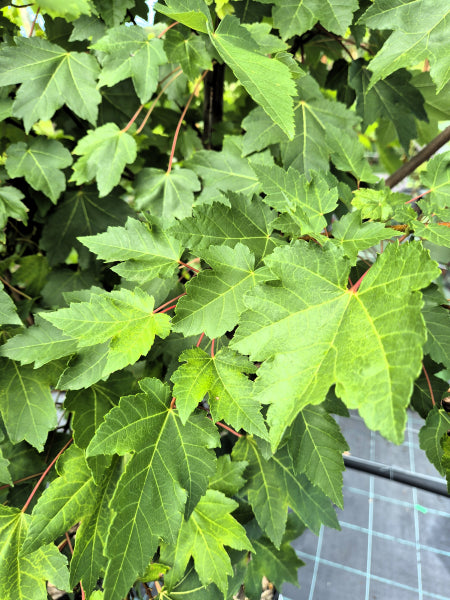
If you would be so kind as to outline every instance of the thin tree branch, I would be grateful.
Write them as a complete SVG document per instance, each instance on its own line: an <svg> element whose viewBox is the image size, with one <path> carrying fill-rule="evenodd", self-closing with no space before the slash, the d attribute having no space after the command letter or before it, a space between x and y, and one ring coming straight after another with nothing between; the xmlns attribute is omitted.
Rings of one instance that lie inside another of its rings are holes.
<svg viewBox="0 0 450 600"><path fill-rule="evenodd" d="M415 170L419 166L426 161L441 148L444 144L450 140L450 126L449 126L437 136L419 152L406 163L386 179L385 182L386 186L392 188Z"/></svg>

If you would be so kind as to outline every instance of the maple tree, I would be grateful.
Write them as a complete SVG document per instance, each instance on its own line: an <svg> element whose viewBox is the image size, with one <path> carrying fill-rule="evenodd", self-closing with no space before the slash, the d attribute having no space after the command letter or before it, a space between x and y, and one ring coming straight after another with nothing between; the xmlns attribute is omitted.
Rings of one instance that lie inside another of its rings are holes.
<svg viewBox="0 0 450 600"><path fill-rule="evenodd" d="M398 444L403 441L408 405L425 418L419 441L431 463L450 480L449 406L450 336L447 266L450 260L450 152L439 151L450 138L450 93L448 3L443 0L288 0L169 0L157 3L151 20L144 0L40 0L30 5L0 2L0 129L0 590L1 599L47 599L46 581L66 591L72 599L110 600L143 597L230 600L243 584L249 600L259 600L263 575L280 588L286 580L295 584L301 564L290 543L307 528L318 534L322 525L339 528L334 506L343 507L343 453L349 449L335 417L356 408L368 427ZM409 175L403 193L391 189Z"/></svg>

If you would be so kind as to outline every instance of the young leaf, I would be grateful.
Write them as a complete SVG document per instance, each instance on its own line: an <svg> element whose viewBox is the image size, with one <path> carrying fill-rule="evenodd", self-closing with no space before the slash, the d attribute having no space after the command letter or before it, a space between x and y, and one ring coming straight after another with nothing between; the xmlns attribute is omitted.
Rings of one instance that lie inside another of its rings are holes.
<svg viewBox="0 0 450 600"><path fill-rule="evenodd" d="M419 244L400 246L391 243L364 278L358 291L346 288L350 265L332 245L322 248L296 242L293 246L278 249L264 261L282 282L283 286L259 285L255 291L247 292L246 303L251 309L242 315L241 323L231 344L242 353L250 354L252 360L266 361L259 369L255 389L261 401L269 404L268 417L272 447L277 447L286 428L305 405L322 403L331 384L336 382L336 394L351 408L357 408L369 427L378 430L391 441L401 443L406 419L405 411L414 381L421 369L422 347L425 340L425 329L420 317L421 300L417 290L428 285L437 276L437 266ZM399 347L398 339L410 340L410 344Z"/></svg>
<svg viewBox="0 0 450 600"><path fill-rule="evenodd" d="M9 146L6 166L9 176L13 178L23 176L33 189L41 191L46 195L56 204L57 200L66 187L66 179L62 170L72 164L72 158L68 150L58 141L41 138L33 138L29 146L23 141Z"/></svg>
<svg viewBox="0 0 450 600"><path fill-rule="evenodd" d="M223 593L225 598L228 585L226 576L234 574L230 559L223 545L240 550L254 550L243 528L230 513L239 505L234 501L217 490L207 490L206 494L200 500L188 520L183 522L176 541L174 565L171 574L171 581L176 582L183 574L191 556L194 558L195 567L201 582L205 585L214 582Z"/></svg>
<svg viewBox="0 0 450 600"><path fill-rule="evenodd" d="M12 299L4 290L3 284L0 283L0 325L8 324L15 325L22 325L22 322L17 313L15 305ZM1 347L0 350L1 353Z"/></svg>
<svg viewBox="0 0 450 600"><path fill-rule="evenodd" d="M95 485L90 471L87 466L83 451L73 445L63 455L57 463L57 471L60 476L52 482L39 499L32 512L32 518L28 532L23 544L22 550L23 554L31 554L40 547L53 541L81 519L90 509L90 500L95 491Z"/></svg>
<svg viewBox="0 0 450 600"><path fill-rule="evenodd" d="M431 11L428 0L393 0L389 2L385 0L376 0L359 20L370 28L394 30L379 52L370 63L370 68L374 75L371 85L402 67L412 66L426 59L430 59L430 72L439 92L450 77L446 52L442 52L442 41L446 34L448 14L448 4L446 0L437 0L434 4Z"/></svg>
<svg viewBox="0 0 450 600"><path fill-rule="evenodd" d="M68 52L62 47L52 43L41 37L16 37L14 46L5 46L0 57L0 86L22 83L13 105L13 115L23 119L27 134L36 121L51 119L57 109L65 104L80 117L87 120L94 125L97 119L98 107L101 97L96 87L96 80L100 71L96 58L86 53Z"/></svg>
<svg viewBox="0 0 450 600"><path fill-rule="evenodd" d="M309 480L318 487L339 507L343 509L343 498L342 491L343 481L342 472L345 468L342 454L349 448L335 420L320 407L309 406L304 408L299 414L294 422L291 435L288 443L289 451L293 459L294 466L297 473L305 473Z"/></svg>
<svg viewBox="0 0 450 600"><path fill-rule="evenodd" d="M419 441L421 449L425 451L428 459L443 476L445 473L441 462L443 454L441 440L450 428L450 416L445 410L434 407L428 414L425 425L423 425L419 432Z"/></svg>
<svg viewBox="0 0 450 600"><path fill-rule="evenodd" d="M49 544L40 548L31 555L22 555L20 551L28 529L31 517L23 513L17 508L0 505L0 597L5 600L46 600L47 596L46 580L61 589L69 589L67 562L66 558L59 552L55 545Z"/></svg>
<svg viewBox="0 0 450 600"><path fill-rule="evenodd" d="M143 572L156 549L159 536L175 543L186 501L191 511L205 490L209 477L215 471L215 458L210 449L218 445L218 436L215 426L203 415L193 415L184 426L170 404L171 395L168 387L155 379L142 379L139 384L143 393L122 398L119 405L109 412L105 420L96 433L87 450L87 456L117 453L121 455L132 452L132 457L118 483L111 505L116 514L110 529L106 545L106 554L109 559L104 582L105 593L112 600L119 600L124 596L138 574Z"/></svg>
<svg viewBox="0 0 450 600"><path fill-rule="evenodd" d="M119 182L126 164L132 163L136 159L137 149L136 141L127 133L120 130L116 124L108 123L102 126L90 131L86 136L80 139L72 153L81 156L74 165L73 174L70 181L74 181L77 185L96 179L100 197L106 196Z"/></svg>
<svg viewBox="0 0 450 600"><path fill-rule="evenodd" d="M177 30L174 29L167 32L164 42L164 48L170 62L175 63L179 62L183 71L190 80L194 81L200 74L204 70L212 70L211 63L211 58L206 48L205 39L200 36L194 34L187 29Z"/></svg>
<svg viewBox="0 0 450 600"><path fill-rule="evenodd" d="M194 192L199 191L201 187L198 178L192 170L182 168L173 170L169 173L160 169L143 169L139 175L136 185L136 208L141 209L149 209L153 215L160 217L165 221L173 221L175 217L180 219L191 215L194 201Z"/></svg>
<svg viewBox="0 0 450 600"><path fill-rule="evenodd" d="M412 224L415 234L419 237L439 246L446 248L450 248L450 228L446 225L441 225L438 223L424 223L417 221Z"/></svg>
<svg viewBox="0 0 450 600"><path fill-rule="evenodd" d="M266 270L254 270L254 257L248 248L239 242L234 248L218 246L212 246L201 254L213 269L201 272L187 284L186 289L187 295L181 298L178 303L173 321L173 331L182 332L185 336L204 333L211 338L216 338L233 329L245 307L243 297L244 293L251 289L260 281L264 281Z"/></svg>
<svg viewBox="0 0 450 600"><path fill-rule="evenodd" d="M172 275L182 254L183 248L178 240L155 226L151 228L146 224L135 219L130 218L124 227L109 227L106 232L95 236L86 236L78 239L100 258L106 262L121 261L121 265L117 265L111 268L123 278L133 281L139 281L141 284L152 280L156 277L164 278Z"/></svg>
<svg viewBox="0 0 450 600"><path fill-rule="evenodd" d="M208 248L212 245L224 245L233 247L239 242L247 246L258 260L271 253L276 246L283 244L282 240L275 237L270 237L273 230L273 224L277 216L276 211L272 210L257 197L249 198L241 194L227 193L230 203L230 207L215 203L211 206L200 206L194 208L194 215L175 224L170 231L182 244L199 252Z"/></svg>
<svg viewBox="0 0 450 600"><path fill-rule="evenodd" d="M205 0L166 0L165 6L159 2L155 5L155 10L162 13L192 29L205 33L208 33L208 26L212 28L212 22L210 12Z"/></svg>
<svg viewBox="0 0 450 600"><path fill-rule="evenodd" d="M286 134L291 140L294 135L293 101L292 98L296 92L289 68L281 62L258 53L258 47L247 30L241 26L238 19L227 14L215 32L210 32L210 38L223 61L231 68L237 78L251 96Z"/></svg>
<svg viewBox="0 0 450 600"><path fill-rule="evenodd" d="M382 221L386 221L393 217L396 211L403 206L408 199L407 195L392 191L386 187L379 190L367 188L361 188L354 191L354 197L351 204L361 211L361 219L373 219Z"/></svg>
<svg viewBox="0 0 450 600"><path fill-rule="evenodd" d="M176 370L171 379L174 383L174 391L181 420L184 423L207 393L211 414L214 422L222 419L237 430L243 429L262 438L267 438L267 431L260 410L261 406L253 396L253 384L244 373L255 373L255 366L245 358L227 348L221 350L212 358L199 348L183 351L178 360L187 362Z"/></svg>
<svg viewBox="0 0 450 600"><path fill-rule="evenodd" d="M54 402L50 392L50 374L46 367L37 371L28 365L20 367L12 360L0 358L0 411L10 440L15 443L25 440L42 452L49 431L57 426L57 417Z"/></svg>
<svg viewBox="0 0 450 600"><path fill-rule="evenodd" d="M142 103L148 102L158 85L159 67L167 62L162 40L154 37L151 39L144 28L122 25L108 30L106 35L93 44L92 48L103 53L102 63L103 67L98 81L100 86L106 85L110 87L123 80L131 77L137 95Z"/></svg>

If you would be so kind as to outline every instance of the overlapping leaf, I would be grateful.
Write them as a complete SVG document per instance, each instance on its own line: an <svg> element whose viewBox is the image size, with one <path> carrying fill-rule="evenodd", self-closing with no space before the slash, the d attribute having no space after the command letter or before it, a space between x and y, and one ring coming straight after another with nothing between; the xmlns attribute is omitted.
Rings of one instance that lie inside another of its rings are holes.
<svg viewBox="0 0 450 600"><path fill-rule="evenodd" d="M446 368L450 368L450 340L448 334L448 328L450 324L450 318L449 311L443 305L446 301L442 295L435 289L431 288L425 295L425 305L422 312L427 328L427 340L423 350L430 355L433 360L446 366Z"/></svg>
<svg viewBox="0 0 450 600"><path fill-rule="evenodd" d="M47 600L46 580L61 589L69 589L68 572L66 565L67 560L53 544L43 546L31 555L22 555L20 551L28 529L31 517L23 513L19 509L2 505L0 509L0 597L5 600Z"/></svg>
<svg viewBox="0 0 450 600"><path fill-rule="evenodd" d="M226 575L232 575L233 571L230 559L223 545L240 550L254 550L246 535L245 530L230 513L239 505L235 501L216 490L208 490L198 503L189 519L183 522L176 543L173 568L171 573L172 581L176 582L183 575L191 555L194 559L195 567L201 581L205 585L214 582L226 597L228 584Z"/></svg>
<svg viewBox="0 0 450 600"><path fill-rule="evenodd" d="M0 57L0 85L22 83L13 105L13 115L23 119L26 132L30 130L33 124L40 119L45 120L52 118L56 110L65 104L80 117L95 125L101 96L96 88L96 81L100 70L96 58L86 53L68 52L62 47L52 43L41 37L17 37L15 46L5 46Z"/></svg>
<svg viewBox="0 0 450 600"><path fill-rule="evenodd" d="M104 582L105 593L113 600L122 598L137 576L143 572L156 548L159 536L175 543L186 503L191 511L206 489L209 477L215 471L215 458L210 449L218 444L218 436L215 427L204 414L194 415L183 425L174 410L170 408L170 389L155 379L143 379L139 384L143 393L122 398L119 405L110 412L96 433L87 450L87 455L134 453L118 483L111 505L116 514L107 539L106 551L109 561Z"/></svg>
<svg viewBox="0 0 450 600"><path fill-rule="evenodd" d="M209 338L216 338L233 329L245 307L243 295L254 287L260 281L265 279L266 273L264 269L254 269L254 257L246 245L239 243L234 248L219 246L210 246L208 250L202 252L202 256L212 268L200 273L186 285L186 295L179 300L173 322L173 330L181 332L186 336L204 332Z"/></svg>
<svg viewBox="0 0 450 600"><path fill-rule="evenodd" d="M102 68L99 79L99 86L106 85L110 87L127 78L131 77L137 95L142 103L148 102L158 85L159 66L167 62L162 40L148 35L144 28L122 25L108 30L107 34L95 43L92 47L103 53Z"/></svg>
<svg viewBox="0 0 450 600"><path fill-rule="evenodd" d="M414 381L421 369L422 347L425 341L425 327L420 315L421 296L415 291L426 286L438 275L437 266L418 243L399 247L391 243L364 278L358 290L346 289L350 264L334 246L328 246L323 249L302 242L289 247L277 249L265 262L282 283L282 287L261 284L256 290L247 293L246 300L249 310L243 316L232 345L243 353L250 354L252 360L265 361L259 370L255 389L261 402L270 404L268 418L272 446L276 449L285 430L304 406L322 402L331 384L336 383L336 394L351 408L357 408L369 427L379 431L390 440L401 443L406 420L405 411Z"/></svg>
<svg viewBox="0 0 450 600"><path fill-rule="evenodd" d="M20 191L12 186L0 186L0 243L5 243L6 237L4 231L8 218L12 218L23 222L27 225L27 213L28 209L22 201L24 196Z"/></svg>
<svg viewBox="0 0 450 600"><path fill-rule="evenodd" d="M165 5L158 2L155 7L156 10L185 25L190 28L204 33L208 32L208 26L212 26L211 16L205 0L166 0Z"/></svg>
<svg viewBox="0 0 450 600"><path fill-rule="evenodd" d="M95 0L95 4L102 18L109 27L114 27L122 23L127 11L135 6L135 0Z"/></svg>
<svg viewBox="0 0 450 600"><path fill-rule="evenodd" d="M426 214L437 213L441 210L450 207L450 152L447 152L438 154L429 161L425 173L421 174L421 179L422 183L430 192L421 200L420 205Z"/></svg>
<svg viewBox="0 0 450 600"><path fill-rule="evenodd" d="M443 50L442 44L448 30L450 15L450 10L446 0L441 0L431 3L427 0L376 0L359 20L369 27L385 30L395 30L369 65L374 75L371 85L402 67L412 66L426 59L430 59L430 72L438 92L450 78L450 69L448 61L448 52Z"/></svg>
<svg viewBox="0 0 450 600"><path fill-rule="evenodd" d="M192 33L185 29L180 30L172 30L168 31L165 37L164 46L169 61L175 63L179 62L183 71L191 80L195 80L200 74L202 70L211 70L211 59L206 49L205 40L201 37Z"/></svg>
<svg viewBox="0 0 450 600"><path fill-rule="evenodd" d="M174 394L177 399L177 406L183 423L207 394L211 414L214 421L223 419L230 425L238 430L242 428L249 433L257 435L262 438L267 438L267 432L260 410L261 406L253 395L253 384L244 373L255 373L255 366L245 358L227 348L221 350L212 358L200 348L183 351L179 358L180 361L187 361L171 376L174 383Z"/></svg>
<svg viewBox="0 0 450 600"><path fill-rule="evenodd" d="M419 433L419 438L420 446L426 453L428 459L442 475L446 474L442 465L443 450L441 440L450 428L450 414L435 406L428 414L425 425L421 429Z"/></svg>
<svg viewBox="0 0 450 600"><path fill-rule="evenodd" d="M15 305L12 299L4 290L3 284L0 283L0 325L8 324L17 325L22 325L22 322L17 313Z"/></svg>
<svg viewBox="0 0 450 600"><path fill-rule="evenodd" d="M218 457L217 462L216 471L209 481L209 488L220 491L229 496L236 494L245 484L243 473L247 465L246 461L239 461L235 460L231 461L230 455L226 454Z"/></svg>
<svg viewBox="0 0 450 600"><path fill-rule="evenodd" d="M9 175L13 178L23 176L33 189L41 191L55 203L66 187L66 179L62 170L72 164L72 158L68 150L58 141L39 137L33 139L28 146L25 142L18 142L9 146L6 167Z"/></svg>
<svg viewBox="0 0 450 600"><path fill-rule="evenodd" d="M62 3L58 0L40 0L39 4L40 10L54 17L61 17L69 21L79 18L81 14L90 15L92 10L92 5L89 0L70 0L67 2Z"/></svg>
<svg viewBox="0 0 450 600"><path fill-rule="evenodd" d="M296 92L289 68L281 62L267 57L259 53L258 47L248 31L240 25L239 20L227 14L214 33L210 33L211 40L223 61L231 68L235 75L250 95L285 133L291 139L294 134L293 103L292 98Z"/></svg>
<svg viewBox="0 0 450 600"><path fill-rule="evenodd" d="M102 126L90 131L85 137L81 138L73 151L74 154L82 156L76 162L73 168L73 174L70 181L74 181L77 185L96 179L100 197L106 196L119 182L126 164L132 163L136 159L137 151L136 140L126 132L120 130L115 123L108 123Z"/></svg>

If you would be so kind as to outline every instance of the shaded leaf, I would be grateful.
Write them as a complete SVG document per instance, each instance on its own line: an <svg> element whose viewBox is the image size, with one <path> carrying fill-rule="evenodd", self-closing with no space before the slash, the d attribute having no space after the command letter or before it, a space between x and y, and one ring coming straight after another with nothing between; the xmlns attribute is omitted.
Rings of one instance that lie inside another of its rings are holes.
<svg viewBox="0 0 450 600"><path fill-rule="evenodd" d="M450 415L445 410L434 407L428 414L425 424L419 431L419 441L421 449L425 451L428 459L435 467L441 475L446 475L442 464L443 450L441 442L443 436L447 436L447 432L450 428Z"/></svg>
<svg viewBox="0 0 450 600"><path fill-rule="evenodd" d="M27 215L28 209L22 201L24 196L19 190L12 186L0 186L0 243L5 243L6 240L6 236L2 230L5 228L9 217L21 221L26 225L27 223Z"/></svg>
<svg viewBox="0 0 450 600"><path fill-rule="evenodd" d="M172 19L181 23L192 29L205 33L209 32L207 26L212 26L211 16L207 5L204 0L166 0L165 5L158 2L154 9L164 14Z"/></svg>
<svg viewBox="0 0 450 600"><path fill-rule="evenodd" d="M173 29L167 32L164 42L164 48L167 54L169 61L173 63L180 63L183 72L187 75L190 80L195 80L203 70L212 70L211 63L211 58L207 51L204 39L186 29L178 30Z"/></svg>
<svg viewBox="0 0 450 600"><path fill-rule="evenodd" d="M211 477L209 481L209 488L217 490L229 496L236 494L241 489L245 483L243 473L247 465L246 461L239 461L235 460L231 461L230 455L226 454L225 455L219 456L217 460L216 472Z"/></svg>
<svg viewBox="0 0 450 600"><path fill-rule="evenodd" d="M4 290L4 286L0 282L0 325L8 324L15 325L22 325L22 322L17 313L16 307L12 299Z"/></svg>

